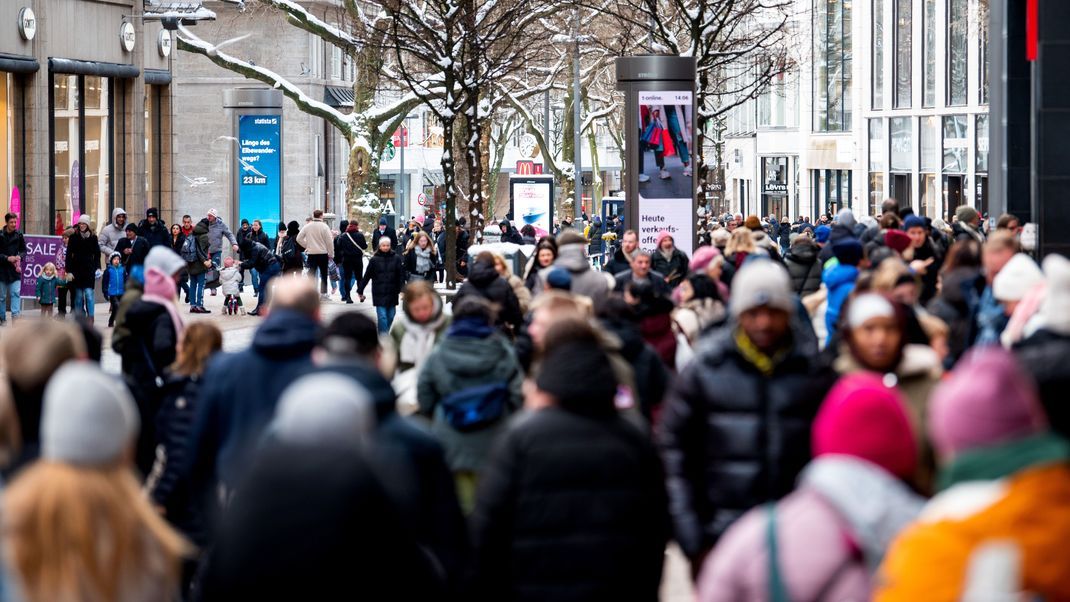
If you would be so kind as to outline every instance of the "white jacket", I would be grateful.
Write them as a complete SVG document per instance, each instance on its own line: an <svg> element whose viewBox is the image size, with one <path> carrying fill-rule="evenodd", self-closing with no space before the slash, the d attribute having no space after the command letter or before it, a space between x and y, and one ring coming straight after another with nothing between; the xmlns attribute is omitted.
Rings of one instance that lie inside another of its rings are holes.
<svg viewBox="0 0 1070 602"><path fill-rule="evenodd" d="M237 266L220 269L220 283L223 295L239 295L239 288L242 278Z"/></svg>
<svg viewBox="0 0 1070 602"><path fill-rule="evenodd" d="M315 219L302 227L297 235L296 242L303 247L308 255L321 255L326 254L328 257L333 258L334 239L331 231L328 225L321 220Z"/></svg>

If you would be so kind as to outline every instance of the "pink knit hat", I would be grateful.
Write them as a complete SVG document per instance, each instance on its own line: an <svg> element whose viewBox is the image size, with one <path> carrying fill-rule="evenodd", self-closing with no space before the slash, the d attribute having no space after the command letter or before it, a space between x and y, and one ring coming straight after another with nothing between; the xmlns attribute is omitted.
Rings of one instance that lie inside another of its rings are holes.
<svg viewBox="0 0 1070 602"><path fill-rule="evenodd" d="M689 264L690 271L699 273L704 272L710 263L717 257L721 255L720 251L716 246L708 245L698 248L695 252Z"/></svg>
<svg viewBox="0 0 1070 602"><path fill-rule="evenodd" d="M675 237L667 230L661 230L656 236L656 248L660 248L662 241L666 238L671 238L675 243Z"/></svg>
<svg viewBox="0 0 1070 602"><path fill-rule="evenodd" d="M964 451L1011 441L1042 432L1047 428L1047 419L1039 402L1035 386L1030 376L1019 365L1010 352L994 345L972 350L961 359L948 379L937 387L930 398L929 411L929 430L935 449L944 458L952 457Z"/></svg>
<svg viewBox="0 0 1070 602"><path fill-rule="evenodd" d="M815 457L829 454L848 455L866 460L901 478L907 478L914 474L918 459L918 447L913 429L905 409L905 403L897 391L884 385L878 376L868 373L858 373L842 377L825 398L812 427L812 449Z"/></svg>

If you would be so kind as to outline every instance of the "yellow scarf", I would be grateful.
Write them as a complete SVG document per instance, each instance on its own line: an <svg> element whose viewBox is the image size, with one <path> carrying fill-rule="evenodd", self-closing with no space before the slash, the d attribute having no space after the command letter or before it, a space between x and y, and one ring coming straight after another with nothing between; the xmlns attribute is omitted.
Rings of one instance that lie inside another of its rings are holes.
<svg viewBox="0 0 1070 602"><path fill-rule="evenodd" d="M740 352L746 361L750 363L754 366L765 376L771 376L776 368L787 356L790 350L790 346L777 351L774 355L770 356L761 351L749 338L742 329L737 329L735 336L735 341Z"/></svg>

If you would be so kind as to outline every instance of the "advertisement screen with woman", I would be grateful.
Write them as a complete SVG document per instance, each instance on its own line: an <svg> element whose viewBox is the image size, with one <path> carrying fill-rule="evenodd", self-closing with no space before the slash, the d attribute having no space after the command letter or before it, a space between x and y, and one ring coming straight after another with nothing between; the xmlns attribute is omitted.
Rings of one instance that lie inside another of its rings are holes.
<svg viewBox="0 0 1070 602"><path fill-rule="evenodd" d="M640 247L652 249L658 232L666 229L672 234L677 246L686 253L691 254L694 221L693 206L694 187L692 165L692 91L640 91L639 96L637 122L639 132L638 159L638 187Z"/></svg>

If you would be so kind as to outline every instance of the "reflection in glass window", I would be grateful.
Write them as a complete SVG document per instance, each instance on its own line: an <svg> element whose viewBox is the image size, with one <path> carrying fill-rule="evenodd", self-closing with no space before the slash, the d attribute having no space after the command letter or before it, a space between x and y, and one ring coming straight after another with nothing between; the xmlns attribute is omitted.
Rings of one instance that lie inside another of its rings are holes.
<svg viewBox="0 0 1070 602"><path fill-rule="evenodd" d="M976 115L976 170L979 174L988 172L989 150L989 116L985 114Z"/></svg>
<svg viewBox="0 0 1070 602"><path fill-rule="evenodd" d="M940 216L940 203L938 197L937 174L924 173L920 175L920 202L919 207L921 216L934 218Z"/></svg>
<svg viewBox="0 0 1070 602"><path fill-rule="evenodd" d="M108 101L109 87L109 79L93 76L84 76L85 100L84 112L85 120L84 163L85 176L84 211L89 213L94 227L101 228L110 221L109 197L110 151L108 147L109 119Z"/></svg>
<svg viewBox="0 0 1070 602"><path fill-rule="evenodd" d="M84 213L89 214L93 227L99 229L110 221L112 159L111 80L106 77L53 74L52 107L53 169L52 175L54 194L49 202L54 212L51 218L70 226Z"/></svg>
<svg viewBox="0 0 1070 602"><path fill-rule="evenodd" d="M837 131L849 131L851 127L851 12L851 0L814 0L814 31L815 81L814 86L815 108L815 130L824 132Z"/></svg>
<svg viewBox="0 0 1070 602"><path fill-rule="evenodd" d="M940 157L938 151L940 140L940 118L936 116L921 117L920 140L920 171L926 173L939 173Z"/></svg>
<svg viewBox="0 0 1070 602"><path fill-rule="evenodd" d="M55 74L53 86L53 109L52 113L54 142L53 146L55 206L57 217L65 225L70 225L82 212L80 187L81 183L81 164L78 159L80 154L78 76L62 74Z"/></svg>
<svg viewBox="0 0 1070 602"><path fill-rule="evenodd" d="M895 0L895 25L894 46L895 68L894 66L895 82L894 107L899 108L907 108L911 107L912 27L912 0Z"/></svg>
<svg viewBox="0 0 1070 602"><path fill-rule="evenodd" d="M885 4L884 0L873 0L872 12L873 18L873 29L872 98L872 109L884 109L884 104L885 75L884 70L884 10Z"/></svg>
<svg viewBox="0 0 1070 602"><path fill-rule="evenodd" d="M869 167L870 171L883 171L885 168L885 156L884 133L883 123L882 119L870 119L868 123L869 141Z"/></svg>
<svg viewBox="0 0 1070 602"><path fill-rule="evenodd" d="M955 106L967 104L968 88L968 0L948 0L947 55L948 83L948 104Z"/></svg>
<svg viewBox="0 0 1070 602"><path fill-rule="evenodd" d="M890 170L894 172L904 172L908 173L912 171L912 154L913 149L912 136L912 117L895 117L890 119Z"/></svg>
<svg viewBox="0 0 1070 602"><path fill-rule="evenodd" d="M989 66L988 62L989 30L989 0L979 0L978 5L979 33L978 41L979 47L979 70L980 94L979 103L984 104L989 104Z"/></svg>
<svg viewBox="0 0 1070 602"><path fill-rule="evenodd" d="M797 90L793 73L781 74L776 77L758 99L758 126L770 128L796 128L796 100Z"/></svg>
<svg viewBox="0 0 1070 602"><path fill-rule="evenodd" d="M933 107L936 102L936 67L937 63L936 40L936 0L924 0L923 9L923 26L924 30L922 51L924 76L923 97L923 107Z"/></svg>
<svg viewBox="0 0 1070 602"><path fill-rule="evenodd" d="M963 174L967 173L967 151L968 147L967 128L967 117L963 114L943 117L943 173Z"/></svg>

